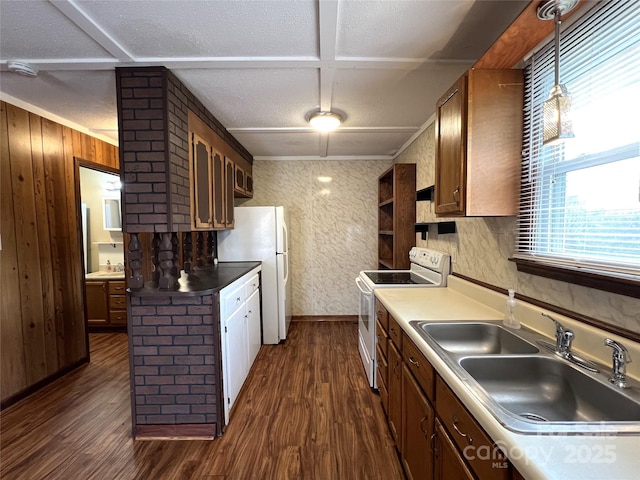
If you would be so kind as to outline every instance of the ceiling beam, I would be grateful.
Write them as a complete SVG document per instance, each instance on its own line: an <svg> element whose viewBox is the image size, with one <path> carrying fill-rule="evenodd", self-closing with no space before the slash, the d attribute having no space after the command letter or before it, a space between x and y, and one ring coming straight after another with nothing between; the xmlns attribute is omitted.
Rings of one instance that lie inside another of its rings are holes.
<svg viewBox="0 0 640 480"><path fill-rule="evenodd" d="M49 0L52 5L103 48L120 61L129 62L134 61L134 57L81 8L74 0Z"/></svg>
<svg viewBox="0 0 640 480"><path fill-rule="evenodd" d="M319 0L319 38L320 58L319 105L321 111L331 111L335 71L331 66L335 60L336 55L338 13L338 0ZM328 146L326 137L323 143L322 135L321 138L321 151L325 153L320 155L325 157Z"/></svg>

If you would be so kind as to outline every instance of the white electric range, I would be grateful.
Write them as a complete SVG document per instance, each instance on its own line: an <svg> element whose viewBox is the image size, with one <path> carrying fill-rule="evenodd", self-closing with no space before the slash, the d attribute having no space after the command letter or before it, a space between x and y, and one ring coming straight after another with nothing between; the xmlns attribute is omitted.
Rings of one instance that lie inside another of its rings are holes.
<svg viewBox="0 0 640 480"><path fill-rule="evenodd" d="M360 292L360 301L358 326L359 334L359 350L371 388L377 388L377 381L375 373L376 331L375 302L374 289L379 288L422 288L445 287L450 270L451 256L445 253L420 247L414 247L409 251L410 270L363 270L355 280Z"/></svg>

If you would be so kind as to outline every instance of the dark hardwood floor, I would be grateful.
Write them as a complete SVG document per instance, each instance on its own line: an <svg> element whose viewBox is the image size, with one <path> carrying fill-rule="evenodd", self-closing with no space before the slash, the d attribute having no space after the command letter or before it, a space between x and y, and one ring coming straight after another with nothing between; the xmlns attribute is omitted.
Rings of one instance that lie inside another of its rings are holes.
<svg viewBox="0 0 640 480"><path fill-rule="evenodd" d="M263 346L244 387L225 434L214 441L134 441L131 436L131 419L126 334L94 334L90 336L92 362L3 411L0 417L0 478L28 480L53 479L77 480L98 479L174 480L333 479L391 480L404 478L383 414L378 397L368 386L357 351L357 324L350 322L293 322L286 343L276 346Z"/></svg>

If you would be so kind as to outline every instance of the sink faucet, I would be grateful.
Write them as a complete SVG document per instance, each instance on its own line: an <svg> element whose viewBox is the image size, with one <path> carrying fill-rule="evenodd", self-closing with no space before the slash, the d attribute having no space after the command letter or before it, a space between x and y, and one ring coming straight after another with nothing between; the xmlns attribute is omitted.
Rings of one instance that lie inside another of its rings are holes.
<svg viewBox="0 0 640 480"><path fill-rule="evenodd" d="M621 388L627 388L626 373L626 364L630 363L631 361L628 351L622 344L607 337L604 341L604 345L613 349L612 362L613 360L612 377L608 380L612 383Z"/></svg>
<svg viewBox="0 0 640 480"><path fill-rule="evenodd" d="M575 335L573 331L565 327L559 322L551 316L543 312L542 315L550 319L554 323L556 331L556 343L555 352L561 356L566 358L571 356L571 344Z"/></svg>

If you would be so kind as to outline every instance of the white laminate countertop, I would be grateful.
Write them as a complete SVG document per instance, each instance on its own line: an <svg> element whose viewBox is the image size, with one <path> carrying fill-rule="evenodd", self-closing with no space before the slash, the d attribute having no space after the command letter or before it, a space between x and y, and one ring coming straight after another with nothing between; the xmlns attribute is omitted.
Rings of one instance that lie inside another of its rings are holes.
<svg viewBox="0 0 640 480"><path fill-rule="evenodd" d="M85 274L85 280L125 280L125 271L120 272L116 272L96 271L98 272L93 272Z"/></svg>
<svg viewBox="0 0 640 480"><path fill-rule="evenodd" d="M445 288L382 288L373 290L375 294L431 363L436 370L490 436L502 449L516 469L528 480L550 479L609 480L636 480L640 478L640 435L627 436L595 435L536 435L515 433L503 427L488 409L484 407L471 391L408 323L413 320L494 320L503 318L505 312L501 308L507 297L454 277L450 277L449 286ZM522 323L550 336L552 332L550 324L533 325ZM519 311L527 318L523 311L528 308L520 302ZM535 313L539 314L539 310L532 306L529 318Z"/></svg>

